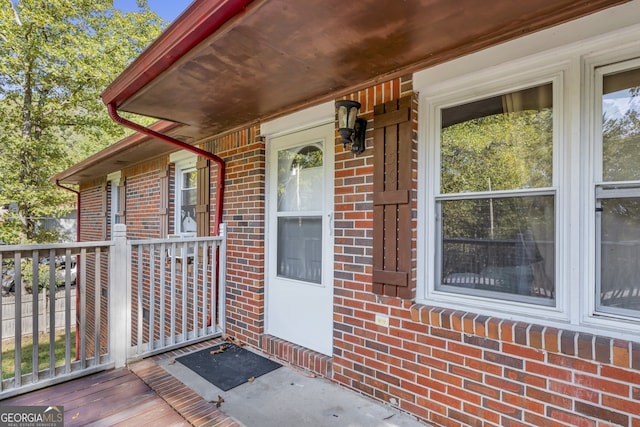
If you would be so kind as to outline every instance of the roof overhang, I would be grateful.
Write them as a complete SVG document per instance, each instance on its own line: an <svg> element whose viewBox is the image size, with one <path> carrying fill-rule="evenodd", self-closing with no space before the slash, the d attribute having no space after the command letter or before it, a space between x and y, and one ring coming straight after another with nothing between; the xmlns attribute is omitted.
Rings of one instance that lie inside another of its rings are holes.
<svg viewBox="0 0 640 427"><path fill-rule="evenodd" d="M196 0L163 34L106 89L102 96L105 104L113 104L120 110L186 124L181 135L189 142L292 111L303 106L321 102L376 82L437 64L622 3L627 0L486 0L417 0L397 1L363 0L348 2L341 0Z"/></svg>
<svg viewBox="0 0 640 427"><path fill-rule="evenodd" d="M53 176L51 181L66 184L78 184L99 177L105 176L112 172L134 165L144 159L152 159L175 151L175 147L160 142L140 133L135 133L63 171ZM172 122L164 121L159 121L149 127L159 133L172 134L179 133L180 125Z"/></svg>
<svg viewBox="0 0 640 427"><path fill-rule="evenodd" d="M166 120L153 125L154 129L187 143L191 143L253 123L282 115L303 107L330 100L378 82L432 66L623 3L628 0L529 0L525 2L509 0L387 0L362 0L351 2L340 0L195 0L102 94L103 102L121 110ZM54 177L62 183L76 184L173 151L175 147L142 135L132 135Z"/></svg>

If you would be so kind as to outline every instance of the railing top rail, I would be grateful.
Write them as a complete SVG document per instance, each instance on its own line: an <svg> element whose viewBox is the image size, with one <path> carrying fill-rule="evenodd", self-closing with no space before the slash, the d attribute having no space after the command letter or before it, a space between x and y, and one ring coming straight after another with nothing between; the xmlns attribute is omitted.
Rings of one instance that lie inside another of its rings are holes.
<svg viewBox="0 0 640 427"><path fill-rule="evenodd" d="M129 240L127 243L130 245L140 245L159 244L166 243L170 244L174 243L178 244L180 243L203 242L210 242L214 241L221 242L224 240L224 236L207 236L205 237L194 237L172 238L156 239L134 240Z"/></svg>
<svg viewBox="0 0 640 427"><path fill-rule="evenodd" d="M66 243L44 244L13 245L4 245L0 246L0 253L8 252L12 253L16 252L33 251L37 250L44 251L53 249L57 250L64 249L81 249L83 248L110 247L114 245L113 241L98 241L94 242L70 242Z"/></svg>

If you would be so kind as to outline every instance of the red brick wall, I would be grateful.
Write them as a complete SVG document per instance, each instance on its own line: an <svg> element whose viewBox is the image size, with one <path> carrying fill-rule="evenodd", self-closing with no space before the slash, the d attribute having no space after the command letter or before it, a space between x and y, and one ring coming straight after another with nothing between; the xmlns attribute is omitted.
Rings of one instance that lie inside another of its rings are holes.
<svg viewBox="0 0 640 427"><path fill-rule="evenodd" d="M98 288L98 292L108 287L108 254L102 254L100 269L100 283L96 283L96 256L89 253L84 261L86 282L82 283L81 263L77 263L76 280L76 290L80 290L82 286L86 286L86 349L88 358L94 355L94 342L96 319L95 293ZM105 210L104 201L105 182L103 178L81 185L81 220L80 241L100 241L105 240L105 229L103 225L106 220L104 214ZM102 355L108 351L108 320L106 315L108 308L108 301L101 293L100 298L100 349Z"/></svg>
<svg viewBox="0 0 640 427"><path fill-rule="evenodd" d="M126 179L126 215L127 236L132 239L144 239L159 238L161 234L160 219L161 196L160 177L160 167L167 164L168 158L163 158L123 170L122 176Z"/></svg>
<svg viewBox="0 0 640 427"><path fill-rule="evenodd" d="M227 229L226 322L227 333L258 348L261 334L264 334L264 276L265 272L264 263L265 169L265 144L263 139L259 137L259 125L211 140L205 147L225 160L226 168L223 219ZM211 234L213 234L213 226L216 195L212 190L211 201ZM217 177L217 169L214 165L211 175L213 190Z"/></svg>
<svg viewBox="0 0 640 427"><path fill-rule="evenodd" d="M576 425L593 427L616 425L640 427L640 344L593 335L529 324L417 304L413 301L379 296L372 293L371 275L372 179L372 106L412 92L410 79L384 83L348 96L362 103L361 115L370 120L366 152L356 157L336 145L335 183L335 283L333 380L441 426L557 426ZM376 312L390 317L389 327L379 326L374 321ZM415 232L413 278L415 282ZM414 219L417 212L414 190ZM417 165L414 160L413 171L417 177Z"/></svg>
<svg viewBox="0 0 640 427"><path fill-rule="evenodd" d="M81 197L80 195L81 207L80 218L81 220L80 241L99 241L104 240L105 236L101 225L104 220L103 209L103 187L105 182L104 178L84 184L80 187Z"/></svg>

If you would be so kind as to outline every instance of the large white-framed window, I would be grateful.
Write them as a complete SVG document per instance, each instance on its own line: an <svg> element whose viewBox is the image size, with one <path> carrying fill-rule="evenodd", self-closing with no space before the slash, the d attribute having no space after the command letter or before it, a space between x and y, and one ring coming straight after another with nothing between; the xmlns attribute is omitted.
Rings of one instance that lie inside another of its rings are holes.
<svg viewBox="0 0 640 427"><path fill-rule="evenodd" d="M559 118L554 112L553 81L544 82L446 106L434 105L438 126L436 130L434 168L440 170L434 181L440 183L434 192L435 228L436 242L435 291L551 306L555 306L555 208L556 190L553 177L554 122Z"/></svg>
<svg viewBox="0 0 640 427"><path fill-rule="evenodd" d="M577 43L562 45L557 35L591 31L594 23L566 25L566 31L544 32L415 74L414 87L420 94L419 127L418 284L416 301L420 303L589 332L600 330L612 336L640 335L640 126L640 25L595 35Z"/></svg>
<svg viewBox="0 0 640 427"><path fill-rule="evenodd" d="M443 93L424 97L422 101L428 112L425 125L427 146L423 169L429 171L426 210L431 213L427 227L432 238L427 243L428 259L425 296L430 299L454 303L461 300L468 304L487 307L510 305L546 316L560 317L556 267L558 260L557 246L559 179L556 166L562 157L563 87L564 65L556 65L537 72L527 73L516 79L509 76L488 82L470 81L468 88L460 87L453 92L447 88Z"/></svg>

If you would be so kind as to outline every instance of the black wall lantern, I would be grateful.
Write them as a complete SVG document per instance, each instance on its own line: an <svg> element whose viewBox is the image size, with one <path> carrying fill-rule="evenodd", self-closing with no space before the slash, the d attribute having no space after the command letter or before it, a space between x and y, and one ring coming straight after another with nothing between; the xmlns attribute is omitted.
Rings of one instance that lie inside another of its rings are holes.
<svg viewBox="0 0 640 427"><path fill-rule="evenodd" d="M365 149L365 135L367 123L366 119L357 118L358 111L361 106L360 102L349 100L340 100L335 102L338 116L338 130L342 138L342 142L346 150L347 144L351 144L350 151L356 154L362 153Z"/></svg>

